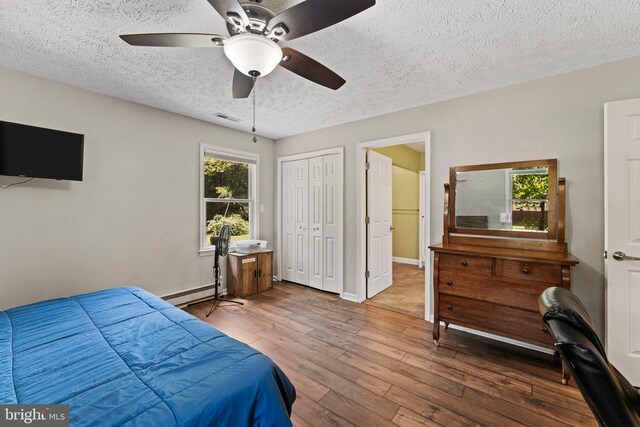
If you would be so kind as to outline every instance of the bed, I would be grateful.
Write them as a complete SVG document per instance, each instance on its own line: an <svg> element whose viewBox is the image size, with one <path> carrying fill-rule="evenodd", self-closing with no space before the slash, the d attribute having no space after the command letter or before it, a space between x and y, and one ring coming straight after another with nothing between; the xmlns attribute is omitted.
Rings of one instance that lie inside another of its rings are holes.
<svg viewBox="0 0 640 427"><path fill-rule="evenodd" d="M0 403L18 404L70 404L71 425L194 426L291 426L289 418L296 391L283 372L267 357L246 345L235 340L148 292L136 287L123 287L13 308L0 313Z"/></svg>

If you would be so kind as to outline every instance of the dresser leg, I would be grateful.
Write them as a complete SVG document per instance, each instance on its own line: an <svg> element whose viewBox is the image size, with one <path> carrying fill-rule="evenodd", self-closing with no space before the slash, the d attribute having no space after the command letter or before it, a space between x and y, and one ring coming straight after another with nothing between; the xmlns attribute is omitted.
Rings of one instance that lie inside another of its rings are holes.
<svg viewBox="0 0 640 427"><path fill-rule="evenodd" d="M444 330L447 330L449 326L449 322L445 322Z"/></svg>
<svg viewBox="0 0 640 427"><path fill-rule="evenodd" d="M436 316L436 319L434 319L433 328L433 336L434 346L437 347L439 346L440 330L440 323Z"/></svg>

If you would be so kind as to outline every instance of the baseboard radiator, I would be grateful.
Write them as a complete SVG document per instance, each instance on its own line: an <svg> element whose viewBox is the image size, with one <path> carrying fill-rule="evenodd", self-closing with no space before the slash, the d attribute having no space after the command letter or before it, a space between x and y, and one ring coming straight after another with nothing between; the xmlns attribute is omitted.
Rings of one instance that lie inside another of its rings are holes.
<svg viewBox="0 0 640 427"><path fill-rule="evenodd" d="M177 306L182 306L195 303L213 298L213 292L214 288L213 284L209 284L198 287L163 295L162 299L171 303ZM221 294L226 293L226 290L221 290ZM208 294L203 295L204 291Z"/></svg>

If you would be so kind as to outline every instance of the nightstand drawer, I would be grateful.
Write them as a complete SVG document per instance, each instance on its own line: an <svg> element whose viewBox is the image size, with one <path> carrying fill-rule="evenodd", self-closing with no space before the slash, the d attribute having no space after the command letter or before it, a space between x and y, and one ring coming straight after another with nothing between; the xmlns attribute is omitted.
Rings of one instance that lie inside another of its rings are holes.
<svg viewBox="0 0 640 427"><path fill-rule="evenodd" d="M538 313L520 310L492 303L447 295L441 295L439 305L440 320L507 337L547 347L553 346L553 341L547 333Z"/></svg>
<svg viewBox="0 0 640 427"><path fill-rule="evenodd" d="M494 277L470 275L468 274L445 271L441 271L439 277L439 292L441 293L505 305L532 311L537 313L537 302L539 295L550 285L546 283L510 281L500 280Z"/></svg>
<svg viewBox="0 0 640 427"><path fill-rule="evenodd" d="M439 267L441 270L456 271L480 275L491 275L492 271L492 265L493 263L492 258L486 257L469 256L448 254L441 254L439 258Z"/></svg>
<svg viewBox="0 0 640 427"><path fill-rule="evenodd" d="M562 270L561 265L555 264L549 264L533 262L502 259L496 259L495 264L495 276L531 281L543 282L552 285L559 285L562 281Z"/></svg>

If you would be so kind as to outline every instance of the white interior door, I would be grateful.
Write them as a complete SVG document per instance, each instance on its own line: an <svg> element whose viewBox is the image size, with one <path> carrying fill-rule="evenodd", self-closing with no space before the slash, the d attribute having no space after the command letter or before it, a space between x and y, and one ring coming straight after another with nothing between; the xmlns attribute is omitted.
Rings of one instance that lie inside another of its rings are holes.
<svg viewBox="0 0 640 427"><path fill-rule="evenodd" d="M369 165L367 172L367 215L369 219L367 230L367 268L369 275L367 282L367 297L371 298L390 286L392 282L392 159L373 151L367 150L367 161Z"/></svg>
<svg viewBox="0 0 640 427"><path fill-rule="evenodd" d="M425 244L426 240L425 232L426 228L426 224L425 223L426 219L425 213L426 209L425 200L425 191L426 179L425 172L419 172L419 268L422 268L426 263Z"/></svg>
<svg viewBox="0 0 640 427"><path fill-rule="evenodd" d="M281 204L282 220L282 280L294 281L296 268L295 243L296 230L295 215L295 162L283 162L281 174L282 184L281 195L282 199Z"/></svg>
<svg viewBox="0 0 640 427"><path fill-rule="evenodd" d="M605 247L609 255L605 264L606 286L606 344L608 357L613 365L635 386L640 386L640 258L626 258L624 254L628 257L640 257L640 99L605 103Z"/></svg>
<svg viewBox="0 0 640 427"><path fill-rule="evenodd" d="M308 191L308 159L293 161L282 163L282 211L283 279L306 285L308 284L308 244L309 240L308 221L309 214Z"/></svg>
<svg viewBox="0 0 640 427"><path fill-rule="evenodd" d="M295 161L295 234L296 232L295 245L296 267L293 281L307 286L309 278L308 270L309 238L309 204L308 200L309 194L309 175L308 171L309 159Z"/></svg>
<svg viewBox="0 0 640 427"><path fill-rule="evenodd" d="M343 286L343 246L342 241L343 219L343 163L341 154L324 155L322 159L323 167L323 221L323 233L324 263L323 290L336 293L341 293Z"/></svg>
<svg viewBox="0 0 640 427"><path fill-rule="evenodd" d="M309 159L309 258L309 286L319 289L323 289L324 264L323 259L324 250L323 233L323 209L324 205L323 188L323 157L315 157Z"/></svg>

